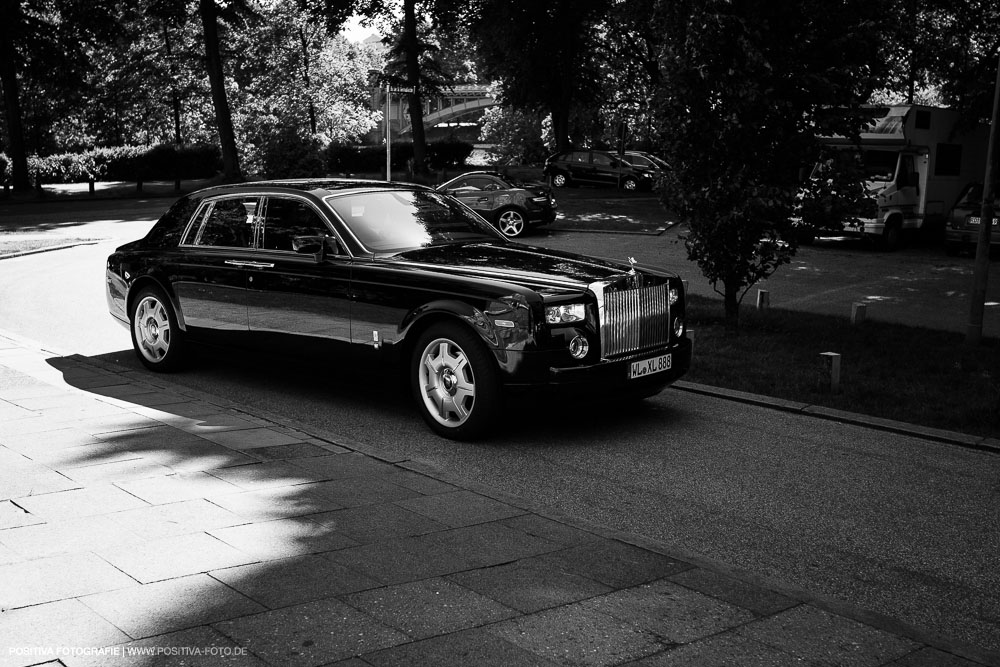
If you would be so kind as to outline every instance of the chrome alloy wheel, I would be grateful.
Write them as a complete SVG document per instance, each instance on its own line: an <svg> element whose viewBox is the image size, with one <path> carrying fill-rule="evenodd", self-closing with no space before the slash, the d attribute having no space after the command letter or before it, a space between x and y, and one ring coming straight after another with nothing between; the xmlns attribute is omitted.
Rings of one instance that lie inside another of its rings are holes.
<svg viewBox="0 0 1000 667"><path fill-rule="evenodd" d="M453 341L446 338L435 338L424 348L418 371L422 398L429 415L442 425L453 428L460 426L468 420L475 406L476 388L471 363L462 348Z"/></svg>
<svg viewBox="0 0 1000 667"><path fill-rule="evenodd" d="M148 295L143 298L137 306L134 312L133 326L138 349L143 356L152 363L159 363L165 358L169 351L171 339L170 319L166 308L156 296Z"/></svg>
<svg viewBox="0 0 1000 667"><path fill-rule="evenodd" d="M500 230L505 236L512 237L520 236L525 231L525 221L524 217L519 211L512 209L508 209L501 214L498 219L498 226Z"/></svg>

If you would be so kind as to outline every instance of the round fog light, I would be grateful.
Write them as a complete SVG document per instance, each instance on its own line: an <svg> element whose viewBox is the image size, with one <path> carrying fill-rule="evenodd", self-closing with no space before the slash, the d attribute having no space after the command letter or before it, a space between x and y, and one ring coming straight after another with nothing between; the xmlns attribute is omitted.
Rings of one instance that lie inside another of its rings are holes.
<svg viewBox="0 0 1000 667"><path fill-rule="evenodd" d="M685 331L685 327L683 319L680 316L674 319L673 325L674 335L679 338L683 335Z"/></svg>
<svg viewBox="0 0 1000 667"><path fill-rule="evenodd" d="M589 350L589 343L584 336L577 335L569 342L569 349L571 356L575 359L581 359L585 357Z"/></svg>

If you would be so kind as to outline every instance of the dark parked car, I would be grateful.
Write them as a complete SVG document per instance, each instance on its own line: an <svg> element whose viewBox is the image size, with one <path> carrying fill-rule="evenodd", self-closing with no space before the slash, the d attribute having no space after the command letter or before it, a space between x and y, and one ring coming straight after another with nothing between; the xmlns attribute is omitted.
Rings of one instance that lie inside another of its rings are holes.
<svg viewBox="0 0 1000 667"><path fill-rule="evenodd" d="M555 219L557 206L546 184L523 184L517 183L494 172L477 171L463 174L440 185L435 189L454 196L495 225L504 235L512 238L521 236L529 227L551 223Z"/></svg>
<svg viewBox="0 0 1000 667"><path fill-rule="evenodd" d="M624 159L637 167L647 169L656 172L662 172L670 169L669 164L665 161L657 156L647 152L641 151L624 151Z"/></svg>
<svg viewBox="0 0 1000 667"><path fill-rule="evenodd" d="M971 183L965 189L950 213L946 227L946 249L949 254L956 254L964 250L975 251L979 235L983 194L983 186L978 183ZM1000 232L997 228L997 216L992 220L991 238L990 242L991 246L1000 245ZM994 212L1000 211L1000 198L996 198Z"/></svg>
<svg viewBox="0 0 1000 667"><path fill-rule="evenodd" d="M443 436L459 439L481 436L499 414L504 390L549 388L618 397L651 396L686 373L692 350L685 333L683 284L676 275L665 271L538 248L512 242L454 198L422 186L371 181L294 180L212 187L181 198L163 215L144 238L121 246L107 258L106 294L111 314L130 329L137 356L147 368L159 371L177 370L189 341L266 342L269 352L302 349L311 341L347 353L365 348L405 365L415 404L430 427Z"/></svg>
<svg viewBox="0 0 1000 667"><path fill-rule="evenodd" d="M658 175L657 170L640 167L620 158L615 154L607 151L593 150L574 150L555 154L546 159L544 170L545 175L555 187L562 187L579 183L614 186L627 190L648 189L653 186Z"/></svg>

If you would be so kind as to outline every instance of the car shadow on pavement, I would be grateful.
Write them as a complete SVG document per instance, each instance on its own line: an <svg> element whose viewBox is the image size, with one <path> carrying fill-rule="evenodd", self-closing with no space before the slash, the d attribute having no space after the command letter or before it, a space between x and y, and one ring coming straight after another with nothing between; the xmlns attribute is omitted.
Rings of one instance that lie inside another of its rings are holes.
<svg viewBox="0 0 1000 667"><path fill-rule="evenodd" d="M8 373L22 417L4 427L4 445L17 453L26 489L11 491L23 516L2 535L8 573L20 583L3 597L4 625L28 648L64 647L69 665L161 664L168 655L212 655L233 659L232 664L325 664L365 654L386 663L439 662L474 649L498 664L544 664L584 638L563 636L578 631L549 617L559 609L692 569L688 563L566 523L540 516L513 503L353 449L350 442L340 443L244 410L230 400L168 382L137 367L121 367L77 356L46 359L64 383ZM644 630L643 642L627 647L637 658L671 648L675 641ZM288 381L300 371L271 369L250 382L252 390ZM622 626L618 617L581 607L577 612L610 629ZM753 616L733 606L729 621L734 627ZM242 374L238 362L219 360L221 371ZM362 397L380 388L362 384Z"/></svg>

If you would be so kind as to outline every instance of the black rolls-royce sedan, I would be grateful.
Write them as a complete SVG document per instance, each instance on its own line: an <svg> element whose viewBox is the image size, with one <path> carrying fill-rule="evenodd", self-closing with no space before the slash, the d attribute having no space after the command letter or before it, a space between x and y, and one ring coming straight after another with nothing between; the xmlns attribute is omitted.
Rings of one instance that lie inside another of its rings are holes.
<svg viewBox="0 0 1000 667"><path fill-rule="evenodd" d="M655 394L683 375L690 365L691 345L685 334L683 286L676 274L646 267L547 250L510 241L469 208L451 196L412 184L349 180L283 180L214 187L178 199L142 239L121 246L107 259L107 300L111 314L129 329L139 360L154 371L176 370L183 359L187 343L200 338L235 342L258 338L329 342L334 354L365 346L404 363L416 405L430 428L447 438L468 439L483 435L499 412L506 390L549 388L641 397Z"/></svg>

